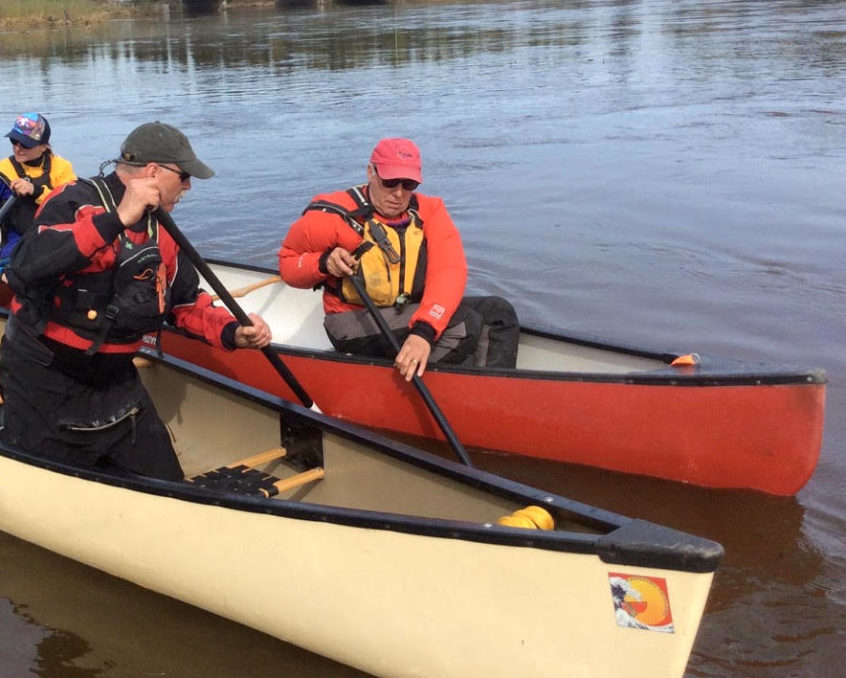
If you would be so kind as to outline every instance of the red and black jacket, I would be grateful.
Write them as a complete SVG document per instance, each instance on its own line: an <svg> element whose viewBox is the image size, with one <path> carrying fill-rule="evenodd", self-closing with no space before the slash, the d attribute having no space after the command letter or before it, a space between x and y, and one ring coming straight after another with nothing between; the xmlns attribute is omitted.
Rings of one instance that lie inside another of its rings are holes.
<svg viewBox="0 0 846 678"><path fill-rule="evenodd" d="M91 181L81 180L64 185L43 204L35 218L36 229L24 239L5 273L15 296L10 307L16 318L50 341L82 352L131 355L140 347L144 333L158 329L164 319L220 348L234 349L234 333L237 323L226 309L212 306L212 296L199 289L199 277L194 267L165 230L151 216L130 227L124 227L113 210L106 207L97 186ZM115 173L100 180L115 204L121 201L125 188ZM147 257L138 269L121 276L121 265L133 252L144 251ZM117 322L114 317L123 311L126 319L134 298L142 309L158 308L160 312L142 313L134 320ZM145 286L135 277L146 275L148 268L160 276L159 285ZM148 292L153 288L161 297L151 301ZM109 304L120 306L117 312ZM152 315L147 323L143 315Z"/></svg>

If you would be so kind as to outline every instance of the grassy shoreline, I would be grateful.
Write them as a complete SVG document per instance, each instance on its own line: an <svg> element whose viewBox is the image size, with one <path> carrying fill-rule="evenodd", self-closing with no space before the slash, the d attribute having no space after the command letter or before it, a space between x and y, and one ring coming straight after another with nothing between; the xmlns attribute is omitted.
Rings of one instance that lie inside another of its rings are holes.
<svg viewBox="0 0 846 678"><path fill-rule="evenodd" d="M151 16L160 12L165 0L132 0L128 1L112 0L4 0L0 6L0 31L17 30L21 31L56 28L70 26L86 26L114 19ZM228 0L228 6L258 6L266 4L273 4L275 0Z"/></svg>
<svg viewBox="0 0 846 678"><path fill-rule="evenodd" d="M116 18L125 18L150 14L159 3L150 1L132 2L120 2L113 0L5 0L0 8L0 30L21 30L45 28L46 29L74 25L86 25Z"/></svg>

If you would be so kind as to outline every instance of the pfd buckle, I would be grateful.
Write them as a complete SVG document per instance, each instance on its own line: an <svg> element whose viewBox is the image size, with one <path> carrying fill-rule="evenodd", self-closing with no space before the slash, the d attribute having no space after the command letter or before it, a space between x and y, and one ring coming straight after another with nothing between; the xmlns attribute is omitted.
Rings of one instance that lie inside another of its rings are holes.
<svg viewBox="0 0 846 678"><path fill-rule="evenodd" d="M410 295L404 292L399 294L394 304L395 310L397 314L401 314L404 311L410 300Z"/></svg>

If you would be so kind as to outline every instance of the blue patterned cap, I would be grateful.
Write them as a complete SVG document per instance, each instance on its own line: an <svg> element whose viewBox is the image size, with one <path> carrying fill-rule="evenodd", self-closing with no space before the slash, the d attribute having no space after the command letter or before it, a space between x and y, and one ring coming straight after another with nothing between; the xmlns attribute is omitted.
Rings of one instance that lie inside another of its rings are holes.
<svg viewBox="0 0 846 678"><path fill-rule="evenodd" d="M13 128L5 136L13 140L18 142L27 148L32 148L40 144L48 144L51 132L49 124L43 116L37 113L25 113L18 116L15 121Z"/></svg>

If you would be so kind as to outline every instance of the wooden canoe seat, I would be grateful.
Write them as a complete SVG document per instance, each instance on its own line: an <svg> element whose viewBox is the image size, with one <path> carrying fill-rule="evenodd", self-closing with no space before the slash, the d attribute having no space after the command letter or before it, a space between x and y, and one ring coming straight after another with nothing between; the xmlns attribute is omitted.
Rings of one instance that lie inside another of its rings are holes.
<svg viewBox="0 0 846 678"><path fill-rule="evenodd" d="M226 466L215 469L188 479L188 481L203 487L241 494L269 497L291 490L324 477L325 473L323 468L313 468L283 479L255 468L279 459L285 456L286 452L285 448L274 448Z"/></svg>

